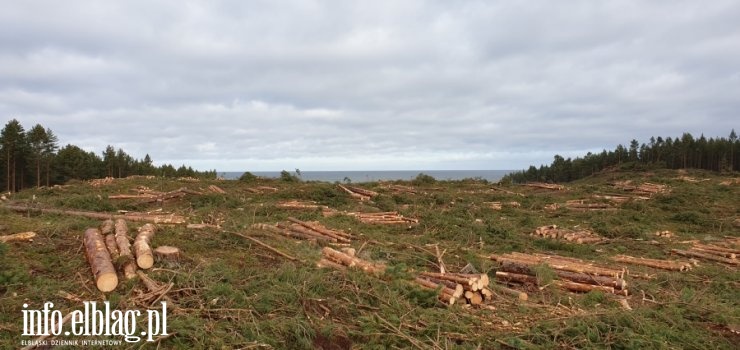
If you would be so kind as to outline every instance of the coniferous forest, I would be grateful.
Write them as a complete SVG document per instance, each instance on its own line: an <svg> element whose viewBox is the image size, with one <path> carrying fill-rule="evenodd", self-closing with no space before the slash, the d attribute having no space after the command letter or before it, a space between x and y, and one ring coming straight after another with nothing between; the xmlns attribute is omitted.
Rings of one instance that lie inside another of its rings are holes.
<svg viewBox="0 0 740 350"><path fill-rule="evenodd" d="M27 130L14 118L6 123L0 133L0 190L14 192L24 188L62 184L70 180L84 180L107 177L125 177L133 175L152 175L168 177L216 177L216 171L198 171L184 165L176 168L169 163L156 167L148 154L142 159L137 159L128 154L122 149L116 149L110 145L99 155L93 152L86 151L75 145L69 144L60 147L58 138L51 129L38 124Z"/></svg>
<svg viewBox="0 0 740 350"><path fill-rule="evenodd" d="M627 148L620 144L612 151L605 150L596 154L589 152L586 156L573 159L555 155L553 161L549 166L543 165L539 167L531 166L527 169L507 175L503 180L518 183L532 181L557 182L567 182L583 178L604 170L616 167L624 167L637 170L651 168L684 169L700 169L720 172L740 170L740 142L736 133L733 128L728 137L706 138L703 134L697 139L689 133L685 133L680 137L673 138L651 137L647 144L633 139Z"/></svg>

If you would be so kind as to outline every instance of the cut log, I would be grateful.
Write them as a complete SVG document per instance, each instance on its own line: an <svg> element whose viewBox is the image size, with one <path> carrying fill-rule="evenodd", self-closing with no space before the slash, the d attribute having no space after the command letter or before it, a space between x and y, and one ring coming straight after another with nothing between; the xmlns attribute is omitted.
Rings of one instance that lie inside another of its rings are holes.
<svg viewBox="0 0 740 350"><path fill-rule="evenodd" d="M289 259L290 260L297 261L298 259L273 247L253 237L251 237L247 235L235 232L230 232L232 233L239 236L249 240L275 253Z"/></svg>
<svg viewBox="0 0 740 350"><path fill-rule="evenodd" d="M671 252L678 255L689 257L699 258L713 261L720 262L731 265L736 265L740 264L740 261L726 258L711 254L689 250L672 249Z"/></svg>
<svg viewBox="0 0 740 350"><path fill-rule="evenodd" d="M189 224L185 227L188 229L208 229L206 228L220 229L221 227L217 225L208 224L204 224L202 223L200 224Z"/></svg>
<svg viewBox="0 0 740 350"><path fill-rule="evenodd" d="M496 284L491 284L491 289L510 295L517 297L520 301L527 301L528 299L528 295L527 293L516 290L503 286Z"/></svg>
<svg viewBox="0 0 740 350"><path fill-rule="evenodd" d="M296 232L305 235L310 236L316 239L329 241L330 242L339 242L336 238L328 236L322 234L306 228L301 225L295 224L288 226L282 224L278 224L278 228L286 229L292 232Z"/></svg>
<svg viewBox="0 0 740 350"><path fill-rule="evenodd" d="M209 184L208 189L215 193L222 194L226 194L226 191L219 187L215 185L210 185Z"/></svg>
<svg viewBox="0 0 740 350"><path fill-rule="evenodd" d="M101 226L101 233L104 237L105 236L109 234L114 233L114 224L113 220L109 219L106 220L105 219Z"/></svg>
<svg viewBox="0 0 740 350"><path fill-rule="evenodd" d="M528 275L516 273L500 271L496 271L496 278L503 281L510 282L514 282L522 284L529 284L538 285L537 277Z"/></svg>
<svg viewBox="0 0 740 350"><path fill-rule="evenodd" d="M309 240L313 240L318 239L314 236L301 233L293 232L288 229L281 228L277 226L262 223L258 223L251 225L252 228L273 233L275 233L289 237L294 238L299 238Z"/></svg>
<svg viewBox="0 0 740 350"><path fill-rule="evenodd" d="M36 235L36 233L34 232L23 232L19 233L13 234L8 235L0 236L0 242L5 243L15 241L20 241L31 240L31 242Z"/></svg>
<svg viewBox="0 0 740 350"><path fill-rule="evenodd" d="M104 220L109 219L124 219L134 221L150 222L160 224L183 224L187 221L184 217L177 215L121 215L105 213L83 211L67 210L48 208L34 208L25 206L11 205L6 205L5 208L20 212L38 212L48 214L52 214L78 216Z"/></svg>
<svg viewBox="0 0 740 350"><path fill-rule="evenodd" d="M109 292L114 290L118 283L118 278L109 253L105 244L104 239L97 228L90 228L85 231L83 239L87 259L92 271L98 289L103 292Z"/></svg>
<svg viewBox="0 0 740 350"><path fill-rule="evenodd" d="M348 267L345 266L325 258L321 258L317 263L316 266L322 268L331 268L340 270L344 270Z"/></svg>
<svg viewBox="0 0 740 350"><path fill-rule="evenodd" d="M712 245L708 245L695 243L690 249L698 251L722 256L727 258L734 259L737 257L737 254L740 254L740 250L733 249L729 248Z"/></svg>
<svg viewBox="0 0 740 350"><path fill-rule="evenodd" d="M612 287L596 285L567 281L555 280L557 281L553 281L553 284L558 286L569 291L585 293L596 290L608 293L614 294L626 294L626 291L622 291L615 293L615 289Z"/></svg>
<svg viewBox="0 0 740 350"><path fill-rule="evenodd" d="M155 257L157 261L168 262L177 262L181 259L182 255L180 249L176 247L170 246L159 246L153 250Z"/></svg>
<svg viewBox="0 0 740 350"><path fill-rule="evenodd" d="M686 271L691 270L692 266L690 263L677 261L667 260L650 259L644 258L635 257L624 255L619 255L612 257L613 261L621 262L650 267L672 271Z"/></svg>
<svg viewBox="0 0 740 350"><path fill-rule="evenodd" d="M336 241L344 243L350 243L351 241L343 235L335 231L327 229L318 225L313 224L302 221L292 217L289 217L288 220L304 227L310 230L312 230L324 235L335 239Z"/></svg>
<svg viewBox="0 0 740 350"><path fill-rule="evenodd" d="M110 255L113 260L118 259L119 255L119 253L115 236L113 233L108 233L110 234L105 235L105 243Z"/></svg>
<svg viewBox="0 0 740 350"><path fill-rule="evenodd" d="M611 286L620 289L626 289L627 285L626 281L621 278L602 276L598 276L582 273L559 270L552 270L559 278L576 282L590 284ZM526 265L510 262L504 262L498 270L505 272L532 276L536 275L535 271Z"/></svg>
<svg viewBox="0 0 740 350"><path fill-rule="evenodd" d="M151 247L151 240L155 233L155 227L151 224L145 224L139 228L139 231L134 241L133 248L136 258L136 262L139 267L143 269L148 269L152 267L154 262L153 253Z"/></svg>
<svg viewBox="0 0 740 350"><path fill-rule="evenodd" d="M440 289L439 300L448 305L453 305L457 299L454 295L454 291L448 288L443 285L432 282L423 278L417 277L414 281L419 285L425 288L435 290L439 288Z"/></svg>
<svg viewBox="0 0 740 350"><path fill-rule="evenodd" d="M460 276L453 274L447 274L428 272L421 272L420 275L434 278L448 280L463 285L464 288L469 288L474 290L478 290L478 283L479 275L476 275L476 277L466 277Z"/></svg>
<svg viewBox="0 0 740 350"><path fill-rule="evenodd" d="M123 259L122 263L125 279L131 279L136 276L136 265L131 252L131 247L128 235L128 227L126 221L122 219L117 219L115 223L115 237L120 257Z"/></svg>
<svg viewBox="0 0 740 350"><path fill-rule="evenodd" d="M384 274L386 267L384 264L374 263L369 262L346 254L328 247L324 247L322 250L323 255L329 259L342 264L346 266L351 267L355 266L358 267L364 271L376 275L380 275Z"/></svg>

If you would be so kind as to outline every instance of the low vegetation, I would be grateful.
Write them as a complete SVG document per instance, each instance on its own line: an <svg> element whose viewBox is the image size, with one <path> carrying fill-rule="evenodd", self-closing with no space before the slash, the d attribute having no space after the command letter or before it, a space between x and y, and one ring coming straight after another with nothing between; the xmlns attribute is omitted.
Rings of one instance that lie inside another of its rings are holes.
<svg viewBox="0 0 740 350"><path fill-rule="evenodd" d="M168 319L170 336L155 343L139 343L145 348L283 348L287 349L412 348L424 349L675 348L733 349L740 340L740 276L736 266L702 260L688 272L668 271L614 262L611 257L622 254L647 258L689 260L671 255L671 249L686 249L695 242L711 244L739 237L740 183L736 174L726 175L698 170L623 171L616 169L568 183L565 190L490 184L483 181L439 181L420 176L412 182L366 183L353 186L380 193L369 200L355 199L335 184L246 177L238 181L123 178L93 188L89 182L19 191L0 203L111 212L119 210L150 212L160 210L188 216L189 222L211 224L205 229L189 229L182 225L160 225L152 246L178 246L185 259L166 266L156 264L146 275L163 284L173 283L166 295L181 308ZM36 307L49 300L64 312L81 308L81 303L62 296L61 290L85 300L109 300L116 309L143 308L136 301L143 288L138 278L122 282L110 294L98 292L81 248L83 231L89 227L98 227L101 221L73 216L15 212L0 208L0 235L33 230L38 234L33 241L0 243L0 348L16 348L23 338L20 317L24 302ZM494 279L499 265L488 256L513 252L552 254L629 268L630 295L625 298L598 291L581 294L565 291L552 284L557 274L545 265L533 267L539 286L512 286L530 294L526 302L502 293L483 306L441 305L435 293L410 283L419 271L439 271L439 254L448 271L456 272L468 266ZM324 243L293 239L254 229L253 224L286 221L289 216L353 234L351 245L359 257L387 265L386 273L378 278L353 268L342 270L316 267ZM615 182L666 184L670 190L643 200L633 199L614 205L615 210L579 211L562 206L546 211L548 205L605 194L630 196L629 192L615 188ZM139 186L166 193L183 187L204 193L157 203L108 199L109 195L128 193ZM591 245L531 236L537 228L545 225L593 231L605 240ZM420 223L388 225L365 224L346 212L395 211ZM293 261L234 233L245 234L297 259ZM278 204L290 200L311 204L305 209L283 209ZM205 194L211 184L227 192ZM659 231L670 231L672 236L656 236ZM334 215L323 216L328 206Z"/></svg>

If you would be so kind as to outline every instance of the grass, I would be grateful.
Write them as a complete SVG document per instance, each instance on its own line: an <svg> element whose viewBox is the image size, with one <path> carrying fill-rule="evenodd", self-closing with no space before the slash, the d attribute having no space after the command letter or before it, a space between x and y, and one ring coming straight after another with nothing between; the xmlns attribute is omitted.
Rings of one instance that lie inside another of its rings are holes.
<svg viewBox="0 0 740 350"><path fill-rule="evenodd" d="M420 176L413 183L420 194L391 193L378 182L358 185L382 193L370 203L356 202L334 184L263 180L190 182L156 179L122 179L95 189L84 183L49 189L33 189L12 195L14 202L73 209L101 211L162 209L189 216L191 222L221 222L224 230L189 230L181 226L160 226L153 245L177 245L186 255L185 261L146 272L156 281L174 284L168 295L184 311L170 315L168 329L176 334L160 342L164 348L288 348L292 349L397 348L525 349L574 348L705 348L732 349L740 338L727 330L740 324L738 270L707 262L688 273L666 272L630 265L631 273L655 275L651 280L629 278L632 311L623 310L613 296L597 292L576 295L552 287L530 291L530 301L522 303L502 295L492 305L496 310L455 305L446 309L438 304L433 293L407 283L417 271L438 269L433 245L438 244L448 270L455 271L469 264L492 275L497 265L486 257L491 253L522 252L552 253L612 264L608 257L617 253L665 259L670 249L686 247L688 240L710 241L740 235L740 229L732 224L740 214L738 186L718 185L727 176L697 171L686 175L711 180L694 184L676 179L676 171L637 172L621 171L602 174L569 184L570 191L554 192L512 185L505 187L526 197L488 190L492 185L479 180L437 181ZM15 348L20 344L22 303L38 306L52 300L58 310L80 309L81 304L58 296L60 289L78 295L84 300L111 300L117 309L143 308L132 301L142 288L137 279L122 282L114 292L104 295L96 290L81 248L81 233L100 222L77 217L54 215L27 216L0 209L0 234L35 230L39 236L32 242L0 243L0 348ZM352 269L344 272L314 267L320 256L321 244L292 240L252 231L250 224L283 221L292 216L304 220L317 220L330 227L353 233L353 246L363 258L385 262L390 269L379 279ZM620 193L606 183L618 179L669 184L671 191L646 201L631 201L612 212L543 211L543 206L600 193ZM348 216L322 217L320 211L289 211L277 208L277 202L290 199L311 200L344 211L393 210L421 221L414 227L365 225ZM227 191L227 195L205 194L159 205L107 200L109 194L125 193L139 185L166 192L183 187L204 191L212 183ZM563 227L589 228L610 240L596 245L581 245L529 236L536 227L553 224ZM229 232L243 232L300 259L293 263ZM547 266L535 267L537 279L545 285L556 276ZM522 207L493 210L482 203L519 201ZM245 189L262 184L280 189L274 193L254 194ZM654 237L653 231L670 230L678 236L670 240ZM139 343L132 347L156 348L157 344Z"/></svg>

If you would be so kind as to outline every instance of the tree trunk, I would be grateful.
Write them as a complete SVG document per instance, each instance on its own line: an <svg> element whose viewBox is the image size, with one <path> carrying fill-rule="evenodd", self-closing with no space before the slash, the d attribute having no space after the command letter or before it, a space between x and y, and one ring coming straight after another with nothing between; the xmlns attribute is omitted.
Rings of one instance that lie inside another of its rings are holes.
<svg viewBox="0 0 740 350"><path fill-rule="evenodd" d="M42 213L72 215L104 220L109 219L121 219L133 221L143 221L161 224L184 224L186 221L184 217L172 214L170 215L124 215L95 212L83 211L67 210L48 208L35 208L17 205L6 205L5 208L20 212L30 212L37 211Z"/></svg>
<svg viewBox="0 0 740 350"><path fill-rule="evenodd" d="M139 232L134 241L133 248L136 258L137 265L143 269L148 269L152 267L154 259L153 258L153 253L150 244L155 232L155 227L151 224L146 224L139 228Z"/></svg>
<svg viewBox="0 0 740 350"><path fill-rule="evenodd" d="M102 236L97 228L90 228L85 231L83 240L86 252L87 259L91 267L96 283L97 288L103 292L109 292L114 290L118 283L117 275L104 241Z"/></svg>
<svg viewBox="0 0 740 350"><path fill-rule="evenodd" d="M126 221L122 219L118 219L115 223L115 237L120 257L124 259L123 264L124 275L128 280L136 276L136 268L131 251L131 248L128 236L128 229Z"/></svg>

